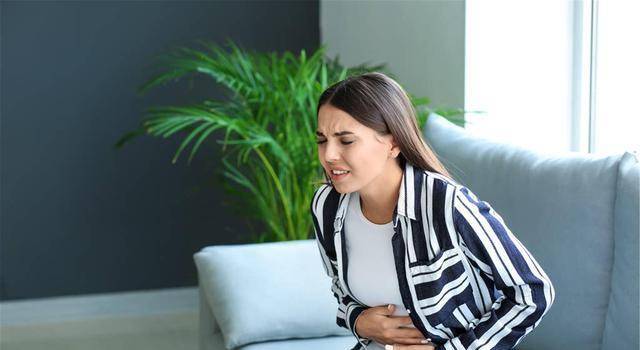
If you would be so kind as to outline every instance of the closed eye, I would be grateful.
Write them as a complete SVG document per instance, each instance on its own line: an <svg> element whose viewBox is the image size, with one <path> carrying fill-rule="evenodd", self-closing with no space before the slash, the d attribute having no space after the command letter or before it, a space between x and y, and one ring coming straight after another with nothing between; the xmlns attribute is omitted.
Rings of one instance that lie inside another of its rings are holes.
<svg viewBox="0 0 640 350"><path fill-rule="evenodd" d="M352 143L355 141L347 142L342 141L341 143L345 145L347 145ZM326 140L322 140L324 141L317 141L317 144L322 144L326 142Z"/></svg>

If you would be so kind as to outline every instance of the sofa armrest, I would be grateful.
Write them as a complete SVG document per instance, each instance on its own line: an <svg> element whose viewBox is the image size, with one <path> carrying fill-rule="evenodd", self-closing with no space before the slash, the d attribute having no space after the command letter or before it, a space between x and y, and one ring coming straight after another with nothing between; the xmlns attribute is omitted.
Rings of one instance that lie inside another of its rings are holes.
<svg viewBox="0 0 640 350"><path fill-rule="evenodd" d="M221 329L216 321L212 310L207 298L207 294L204 286L199 276L198 280L199 302L199 350L222 350L226 349L215 341L221 338Z"/></svg>
<svg viewBox="0 0 640 350"><path fill-rule="evenodd" d="M325 273L316 240L300 240L295 241L209 246L194 254L202 293L202 300L205 300L202 330L204 339L211 334L212 327L219 327L226 348L234 349L251 343L284 339L321 337L333 335L349 335L348 331L338 326L335 320L336 304L331 289L331 281ZM209 309L213 317L208 316ZM213 319L218 325L212 324Z"/></svg>

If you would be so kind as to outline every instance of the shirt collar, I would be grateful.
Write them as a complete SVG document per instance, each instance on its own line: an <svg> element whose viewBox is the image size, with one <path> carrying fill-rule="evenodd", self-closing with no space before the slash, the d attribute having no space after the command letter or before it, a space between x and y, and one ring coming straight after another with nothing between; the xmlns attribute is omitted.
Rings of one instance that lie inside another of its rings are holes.
<svg viewBox="0 0 640 350"><path fill-rule="evenodd" d="M414 167L409 162L405 161L405 165L402 179L399 192L399 196L397 206L397 210L398 214L417 221L415 201L415 176Z"/></svg>

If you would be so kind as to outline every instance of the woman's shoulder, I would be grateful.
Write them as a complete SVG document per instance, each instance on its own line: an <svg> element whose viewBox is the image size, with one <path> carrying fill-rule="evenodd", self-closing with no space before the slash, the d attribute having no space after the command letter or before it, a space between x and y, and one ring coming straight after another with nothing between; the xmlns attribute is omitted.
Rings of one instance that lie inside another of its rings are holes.
<svg viewBox="0 0 640 350"><path fill-rule="evenodd" d="M425 185L438 183L437 184L438 189L442 189L442 192L451 191L453 192L453 199L454 203L459 203L461 200L466 203L473 203L474 205L485 206L491 206L491 204L486 201L481 199L474 191L464 184L448 176L443 175L439 173L425 170L425 172L427 179L434 179L431 181L425 181ZM445 201L447 197L443 195L441 196L434 196L431 201L440 200ZM432 190L430 193L434 193Z"/></svg>
<svg viewBox="0 0 640 350"><path fill-rule="evenodd" d="M446 187L460 188L464 186L454 179L448 176L446 176L437 172L432 171L428 170L421 170L425 177L425 182L432 183L437 183Z"/></svg>

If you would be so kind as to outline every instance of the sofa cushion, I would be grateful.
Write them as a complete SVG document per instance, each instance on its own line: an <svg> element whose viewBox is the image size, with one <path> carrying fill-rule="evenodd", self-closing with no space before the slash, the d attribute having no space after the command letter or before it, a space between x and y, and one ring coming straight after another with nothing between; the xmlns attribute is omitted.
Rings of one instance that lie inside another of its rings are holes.
<svg viewBox="0 0 640 350"><path fill-rule="evenodd" d="M570 349L593 350L600 348L609 295L613 254L613 215L617 174L620 155L597 155L572 152L553 153L532 151L519 146L479 137L436 114L430 114L424 131L425 139L457 181L474 191L479 199L489 202L503 218L505 223L537 260L550 278L556 290L556 300L537 328L521 341L520 349Z"/></svg>
<svg viewBox="0 0 640 350"><path fill-rule="evenodd" d="M639 334L639 315L640 311L639 294L639 276L640 272L639 249L640 225L639 219L640 211L640 165L635 154L627 152L620 163L617 186L617 194L615 204L615 218L614 225L615 229L614 260L611 285L611 291L607 315L602 349L606 350L623 349L640 349Z"/></svg>
<svg viewBox="0 0 640 350"><path fill-rule="evenodd" d="M349 349L355 345L358 341L351 335L349 336L335 336L318 338L298 339L294 339L275 341L264 342L260 343L247 345L239 349L241 350L298 350L302 349L307 350L319 350L342 349Z"/></svg>
<svg viewBox="0 0 640 350"><path fill-rule="evenodd" d="M294 241L232 245L207 246L193 256L198 270L199 278L217 323L220 328L227 348L231 349L255 342L292 338L322 337L332 335L352 335L349 331L337 325L335 315L337 308L337 303L331 291L331 281L325 272L315 239Z"/></svg>

